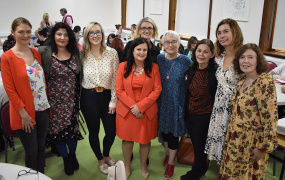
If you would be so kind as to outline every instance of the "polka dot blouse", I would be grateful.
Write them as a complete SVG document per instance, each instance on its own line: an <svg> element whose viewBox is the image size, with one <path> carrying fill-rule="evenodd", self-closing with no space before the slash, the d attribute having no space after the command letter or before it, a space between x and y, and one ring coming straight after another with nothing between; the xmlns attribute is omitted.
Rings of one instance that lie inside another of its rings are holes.
<svg viewBox="0 0 285 180"><path fill-rule="evenodd" d="M102 54L100 58L96 60L90 51L88 52L87 57L86 59L83 59L83 80L82 84L83 88L87 89L91 89L97 87L103 87L106 89L111 89L111 100L109 104L109 107L116 107L117 102L117 98L115 90L115 81L118 68L119 64L119 60L117 52L114 48L107 47L105 51Z"/></svg>

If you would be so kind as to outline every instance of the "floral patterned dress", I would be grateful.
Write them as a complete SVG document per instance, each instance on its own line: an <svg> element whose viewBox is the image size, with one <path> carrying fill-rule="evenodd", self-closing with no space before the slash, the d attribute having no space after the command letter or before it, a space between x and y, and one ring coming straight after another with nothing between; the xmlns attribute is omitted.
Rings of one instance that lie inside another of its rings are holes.
<svg viewBox="0 0 285 180"><path fill-rule="evenodd" d="M239 90L244 82L245 78L245 75L241 77L236 90L233 96L232 102L233 110L229 124L225 142L225 145L223 153L223 157L220 168L219 179L225 180L240 179L258 179L265 180L265 176L267 168L269 153L273 151L278 145L277 136L277 123L278 119L277 110L277 99L274 81L271 75L263 72L253 83L241 92ZM256 148L267 153L258 161L253 161L250 155L251 151Z"/></svg>
<svg viewBox="0 0 285 180"><path fill-rule="evenodd" d="M216 92L214 105L211 116L207 139L205 147L205 153L209 155L209 160L216 160L219 165L222 158L222 153L224 141L226 135L227 129L228 124L232 110L231 103L232 95L236 87L238 80L238 75L234 71L233 64L225 71L223 71L223 64L224 58L218 60L218 64L219 66L216 73L216 77L218 81L217 90Z"/></svg>
<svg viewBox="0 0 285 180"><path fill-rule="evenodd" d="M68 139L75 140L79 140L83 138L79 130L78 119L79 121L79 98L80 94L79 79L79 69L74 56L67 60L61 61L52 56L51 59L51 63L50 76L47 82L48 90L49 101L51 106L52 118L50 122L47 136L49 141L53 142L55 144L59 143Z"/></svg>

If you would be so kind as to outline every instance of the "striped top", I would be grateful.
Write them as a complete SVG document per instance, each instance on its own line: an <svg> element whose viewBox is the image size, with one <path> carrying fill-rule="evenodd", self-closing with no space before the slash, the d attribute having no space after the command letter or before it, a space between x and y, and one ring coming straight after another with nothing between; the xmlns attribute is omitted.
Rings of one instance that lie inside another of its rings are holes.
<svg viewBox="0 0 285 180"><path fill-rule="evenodd" d="M188 112L191 114L202 114L211 113L213 108L213 101L209 90L208 79L208 69L206 68L201 70L197 69L194 75L191 83L189 87L188 88L188 95L189 93L188 100Z"/></svg>

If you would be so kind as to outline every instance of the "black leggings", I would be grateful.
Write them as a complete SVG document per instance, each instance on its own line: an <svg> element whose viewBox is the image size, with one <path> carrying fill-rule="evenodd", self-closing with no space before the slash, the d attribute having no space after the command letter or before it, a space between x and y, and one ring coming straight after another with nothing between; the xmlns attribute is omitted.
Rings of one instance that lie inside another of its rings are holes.
<svg viewBox="0 0 285 180"><path fill-rule="evenodd" d="M102 92L96 92L95 90L83 89L82 91L81 100L80 104L82 112L86 121L89 132L89 139L90 145L98 160L102 160L104 156L109 158L109 153L114 141L116 134L116 114L108 114L109 110L109 104L111 97L111 90L105 90ZM99 135L100 125L100 120L101 118L104 128L105 132L105 136L103 142L103 155L102 155L100 147Z"/></svg>
<svg viewBox="0 0 285 180"><path fill-rule="evenodd" d="M25 131L21 129L17 130L16 131L20 139L25 151L25 163L26 167L28 167L38 171L42 173L44 173L45 160L45 143L46 137L49 121L49 110L44 110L46 111L40 111L35 113L35 117L36 125L34 125L34 129L31 130L31 133Z"/></svg>
<svg viewBox="0 0 285 180"><path fill-rule="evenodd" d="M163 133L163 140L164 142L168 142L168 148L172 150L177 150L179 146L179 137L175 137L172 133L168 133L168 134Z"/></svg>

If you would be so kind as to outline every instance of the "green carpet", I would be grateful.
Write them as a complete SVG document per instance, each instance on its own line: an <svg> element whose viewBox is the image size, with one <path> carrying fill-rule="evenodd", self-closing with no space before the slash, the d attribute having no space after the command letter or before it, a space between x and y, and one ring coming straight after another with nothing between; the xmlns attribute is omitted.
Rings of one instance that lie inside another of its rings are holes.
<svg viewBox="0 0 285 180"><path fill-rule="evenodd" d="M63 180L67 179L74 180L87 180L91 179L98 180L106 180L107 176L101 173L98 167L98 163L94 154L89 144L88 137L88 132L86 136L83 131L81 131L84 138L83 140L79 141L77 151L77 156L80 166L79 170L75 172L73 176L69 176L65 175L63 168L63 162L62 158L55 155L51 153L50 148L46 150L46 165L45 174L51 178L55 180ZM162 164L165 155L163 146L156 139L152 141L150 154L149 156L150 162L149 169L150 173L149 180L164 180L164 171ZM24 166L24 151L22 146L18 138L15 138L15 152L9 147L8 156L8 163L16 164ZM141 176L140 163L139 148L138 144L135 144L133 149L134 157L132 164L131 171L132 172L129 180L141 180L145 179ZM113 159L119 160L123 160L123 157L121 145L121 140L117 136L111 150L110 155ZM219 168L215 161L211 161L209 169L206 174L201 180L213 180L217 179ZM271 175L273 174L272 169L273 168L272 161L273 161L270 157L266 179L269 180L278 180L280 175L281 167L281 163L277 162L276 178ZM181 175L185 174L189 170L191 169L191 166L181 165L176 163L174 175L172 179L175 180L179 180ZM102 140L104 135L104 130L101 123L100 139ZM4 162L4 152L0 152L0 162ZM278 154L282 159L284 156L284 152L278 152ZM86 124L84 125L84 126L87 131Z"/></svg>

